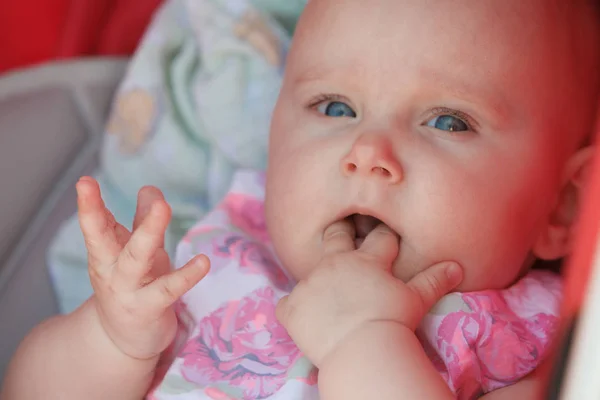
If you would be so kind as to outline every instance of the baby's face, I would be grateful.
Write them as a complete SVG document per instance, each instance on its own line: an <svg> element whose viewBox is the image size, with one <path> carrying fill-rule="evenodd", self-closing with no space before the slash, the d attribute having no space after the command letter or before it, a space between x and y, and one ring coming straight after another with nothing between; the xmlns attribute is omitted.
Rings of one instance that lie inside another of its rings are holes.
<svg viewBox="0 0 600 400"><path fill-rule="evenodd" d="M575 148L572 138L582 126L576 107L569 107L565 98L574 94L569 58L562 55L568 44L558 18L547 11L543 0L520 1L490 0L384 0L354 1L312 0L300 23L292 47L285 79L272 124L267 185L267 221L275 249L286 268L299 280L307 276L321 259L323 231L334 222L355 214L369 215L389 225L400 236L400 251L393 268L394 276L406 280L437 261L454 260L462 265L466 274L459 291L506 287L519 275L556 202L564 161ZM364 236L374 218L354 218L359 236Z"/></svg>

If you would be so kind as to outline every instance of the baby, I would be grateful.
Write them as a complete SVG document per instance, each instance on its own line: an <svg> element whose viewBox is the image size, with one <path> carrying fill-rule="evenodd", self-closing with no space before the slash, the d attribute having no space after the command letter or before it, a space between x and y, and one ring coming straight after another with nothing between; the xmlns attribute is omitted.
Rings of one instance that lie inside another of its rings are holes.
<svg viewBox="0 0 600 400"><path fill-rule="evenodd" d="M533 399L539 387L536 370L546 354L557 320L561 288L559 277L543 270L530 270L535 259L552 260L567 256L571 247L582 183L592 152L589 140L597 107L600 17L595 4L587 0L372 0L366 1L314 0L309 3L299 23L288 59L284 82L272 120L268 174L241 171L221 205L191 230L178 248L175 272L162 245L171 212L161 193L153 187L141 190L132 233L118 223L104 206L96 182L83 177L77 185L80 222L88 247L90 275L95 294L75 312L41 323L22 343L10 367L2 399L272 399Z"/></svg>

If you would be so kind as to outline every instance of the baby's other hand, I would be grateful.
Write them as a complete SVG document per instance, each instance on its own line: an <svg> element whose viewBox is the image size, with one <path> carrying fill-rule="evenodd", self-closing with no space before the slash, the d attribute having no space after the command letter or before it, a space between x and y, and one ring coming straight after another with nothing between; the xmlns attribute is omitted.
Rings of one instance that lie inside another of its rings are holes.
<svg viewBox="0 0 600 400"><path fill-rule="evenodd" d="M406 284L391 274L392 264L398 254L399 248L397 235L383 224L375 228L365 239L360 248L355 249L353 228L349 222L343 221L331 226L324 234L325 255L316 269L306 280L299 282L290 295L282 298L277 307L277 316L299 348L317 367L321 367L323 360L351 333L368 324L383 321L397 322L415 331L424 316L437 301L459 284L462 279L462 270L456 263L439 263L421 272Z"/></svg>
<svg viewBox="0 0 600 400"><path fill-rule="evenodd" d="M77 184L79 222L84 236L88 254L88 266L91 283L94 290L93 301L103 328L114 344L125 354L136 359L149 359L159 355L167 348L174 338L177 327L177 319L172 305L185 293L205 276L209 268L209 259L203 255L196 256L180 269L172 271L169 258L164 249L164 235L170 220L171 211L159 189L146 187L139 191L137 208L132 233L117 221L103 203L98 183L90 177L83 177Z"/></svg>

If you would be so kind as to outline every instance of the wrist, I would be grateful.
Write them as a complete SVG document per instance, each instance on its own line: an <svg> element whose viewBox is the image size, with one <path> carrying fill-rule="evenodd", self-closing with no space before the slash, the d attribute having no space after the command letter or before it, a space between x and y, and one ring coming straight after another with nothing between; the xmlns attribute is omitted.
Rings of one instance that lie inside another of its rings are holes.
<svg viewBox="0 0 600 400"><path fill-rule="evenodd" d="M425 353L413 330L397 321L379 320L363 324L344 338L324 360L319 372L319 391L323 400L376 398L382 400L397 399L401 392L402 398L417 399L450 399L454 398L448 387Z"/></svg>
<svg viewBox="0 0 600 400"><path fill-rule="evenodd" d="M412 339L417 340L414 332L405 325L398 321L380 319L382 320L372 320L361 324L349 333L339 342L333 348L323 359L320 369L324 368L329 362L336 363L335 358L340 357L345 358L345 352L351 352L357 346L370 346L375 343L379 345L384 345L388 343L396 343L403 340Z"/></svg>
<svg viewBox="0 0 600 400"><path fill-rule="evenodd" d="M114 353L114 356L122 358L124 363L131 363L141 367L140 371L147 370L150 372L154 370L160 358L160 354L157 354L150 357L144 358L135 357L129 354L120 347L105 328L100 312L98 308L95 296L93 296L76 311L82 314L82 318L88 323L95 327L98 331L97 336L99 336L99 343L102 343L109 353Z"/></svg>
<svg viewBox="0 0 600 400"><path fill-rule="evenodd" d="M104 393L103 398L141 398L145 395L155 376L158 362L158 357L152 359L140 360L129 356L116 345L105 330L96 306L94 297L91 297L73 313L65 316L71 320L69 324L70 337L64 335L64 339L72 343L70 347L75 360L68 361L83 366L79 372L84 391L86 382L91 382L98 393Z"/></svg>

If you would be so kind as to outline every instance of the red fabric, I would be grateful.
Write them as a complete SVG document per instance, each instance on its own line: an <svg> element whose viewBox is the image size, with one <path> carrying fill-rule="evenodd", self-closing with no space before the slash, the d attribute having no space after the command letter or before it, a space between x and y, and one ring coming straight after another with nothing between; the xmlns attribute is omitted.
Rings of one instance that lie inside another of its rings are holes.
<svg viewBox="0 0 600 400"><path fill-rule="evenodd" d="M564 311L568 318L576 314L582 306L586 293L586 289L592 266L600 233L600 153L596 153L591 177L585 200L582 206L581 213L582 216L577 239L573 254L568 264L566 272L566 283ZM599 124L596 145L600 145L600 122Z"/></svg>
<svg viewBox="0 0 600 400"><path fill-rule="evenodd" d="M64 23L68 3L72 0L37 0L33 2L18 0L0 0L0 72L12 68L37 62L51 58L55 55L61 32L61 27Z"/></svg>
<svg viewBox="0 0 600 400"><path fill-rule="evenodd" d="M113 5L115 5L102 33L97 51L101 54L109 54L128 55L132 53L137 47L139 40L145 31L149 23L154 12L164 0L116 0Z"/></svg>
<svg viewBox="0 0 600 400"><path fill-rule="evenodd" d="M550 380L555 378L558 369L569 368L563 364L555 365L561 353L565 351L561 346L567 346L572 350L572 343L565 343L563 340L572 323L576 320L584 304L589 281L600 233L600 153L596 153L592 168L592 172L586 195L582 205L580 225L573 253L567 264L565 275L566 286L564 295L562 328L556 344L555 356L550 358L539 371L540 375L548 384L542 386L537 398L542 399L548 398L547 388L552 386ZM595 145L600 145L600 120L599 118Z"/></svg>
<svg viewBox="0 0 600 400"><path fill-rule="evenodd" d="M34 0L34 2L19 0L0 0L0 72L58 58L67 58L96 55L129 55L133 53L154 12L163 0Z"/></svg>

